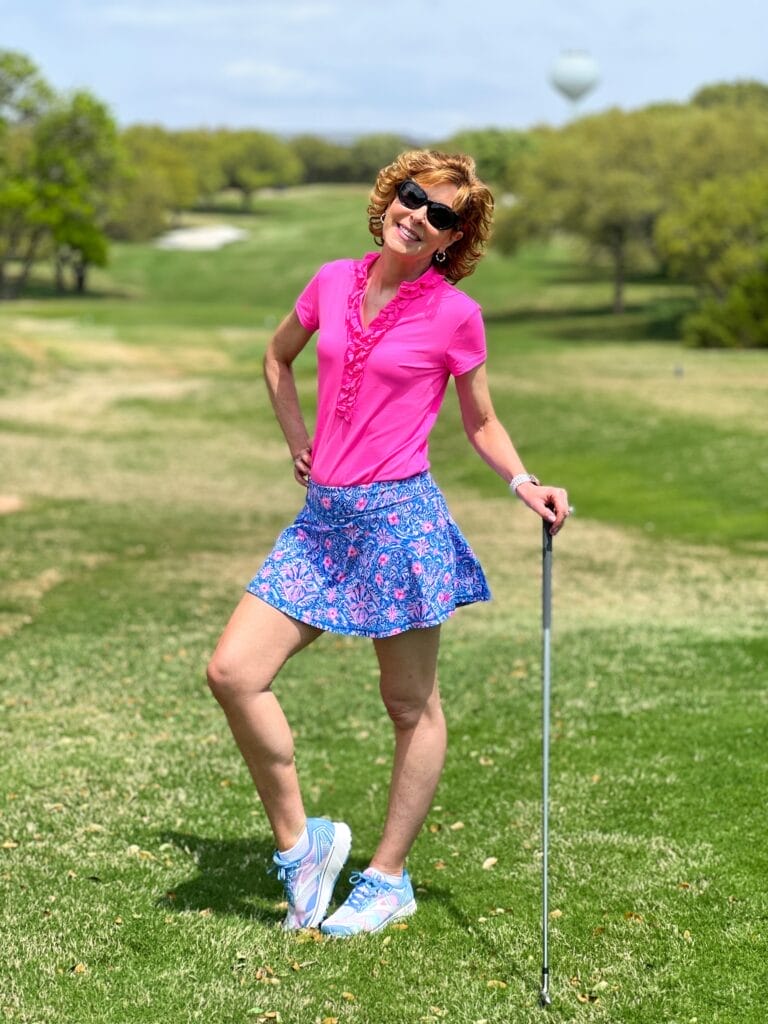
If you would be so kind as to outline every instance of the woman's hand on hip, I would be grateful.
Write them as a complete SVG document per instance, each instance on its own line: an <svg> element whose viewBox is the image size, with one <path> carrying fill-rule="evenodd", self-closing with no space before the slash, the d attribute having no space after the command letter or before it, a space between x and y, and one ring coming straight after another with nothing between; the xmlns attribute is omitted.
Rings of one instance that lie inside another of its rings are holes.
<svg viewBox="0 0 768 1024"><path fill-rule="evenodd" d="M306 488L309 483L312 459L311 448L307 446L294 455L293 460L294 476L297 482Z"/></svg>

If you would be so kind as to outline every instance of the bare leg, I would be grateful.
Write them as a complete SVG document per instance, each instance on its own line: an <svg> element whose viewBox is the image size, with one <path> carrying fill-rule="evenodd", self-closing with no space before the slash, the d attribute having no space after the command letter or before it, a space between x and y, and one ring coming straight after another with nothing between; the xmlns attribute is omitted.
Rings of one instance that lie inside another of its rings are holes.
<svg viewBox="0 0 768 1024"><path fill-rule="evenodd" d="M403 869L406 857L428 813L443 768L446 746L446 731L437 684L437 661L440 627L412 630L394 637L374 641L381 672L380 684L381 694L395 729L395 753L387 816L382 837L370 865L384 873L399 874Z"/></svg>
<svg viewBox="0 0 768 1024"><path fill-rule="evenodd" d="M286 615L251 594L244 594L222 635L208 667L208 680L212 691L224 710L233 735L250 771L270 822L278 849L287 851L303 831L306 820L294 759L294 748L291 730L280 706L269 687L288 658L310 644L321 632Z"/></svg>

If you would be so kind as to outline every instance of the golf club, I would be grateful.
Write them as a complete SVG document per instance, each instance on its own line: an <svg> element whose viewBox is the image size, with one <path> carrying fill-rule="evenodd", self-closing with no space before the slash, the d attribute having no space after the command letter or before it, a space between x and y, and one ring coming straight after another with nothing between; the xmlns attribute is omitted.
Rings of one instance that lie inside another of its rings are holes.
<svg viewBox="0 0 768 1024"><path fill-rule="evenodd" d="M552 538L547 524L543 522L542 564L542 963L540 1001L541 1007L549 1007L552 1002L549 992L548 915L548 901L549 781L551 659L552 556Z"/></svg>

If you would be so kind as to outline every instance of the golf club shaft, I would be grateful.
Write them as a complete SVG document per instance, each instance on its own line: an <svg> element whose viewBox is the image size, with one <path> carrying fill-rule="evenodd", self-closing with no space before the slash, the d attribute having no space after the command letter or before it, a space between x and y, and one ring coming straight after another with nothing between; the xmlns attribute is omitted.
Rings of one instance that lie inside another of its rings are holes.
<svg viewBox="0 0 768 1024"><path fill-rule="evenodd" d="M551 620L552 598L552 539L548 524L543 522L542 562L542 834L542 978L541 997L542 1005L549 1005L548 900L549 795L550 702L551 674Z"/></svg>

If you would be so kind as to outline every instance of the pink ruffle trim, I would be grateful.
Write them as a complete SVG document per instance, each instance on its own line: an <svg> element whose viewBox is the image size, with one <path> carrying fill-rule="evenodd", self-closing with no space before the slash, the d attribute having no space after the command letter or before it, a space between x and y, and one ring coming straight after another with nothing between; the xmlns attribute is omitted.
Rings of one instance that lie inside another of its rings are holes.
<svg viewBox="0 0 768 1024"><path fill-rule="evenodd" d="M336 407L336 413L346 421L350 421L362 381L364 371L369 355L379 340L398 320L409 303L414 299L438 287L446 279L432 265L416 281L405 281L401 283L395 296L379 313L367 328L363 327L361 316L363 298L367 284L370 266L379 258L379 253L373 252L366 255L354 265L354 279L348 298L346 317L347 346L345 353L341 384Z"/></svg>

